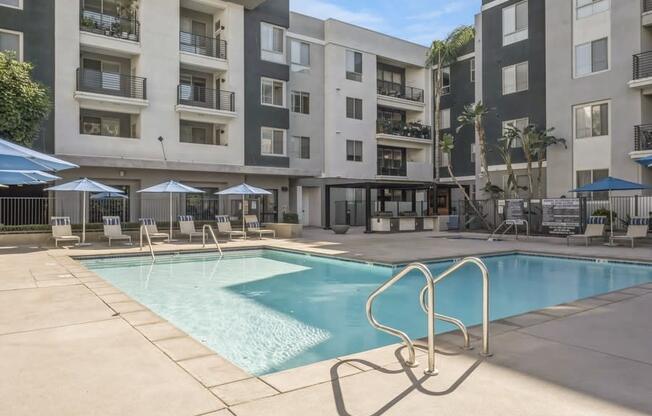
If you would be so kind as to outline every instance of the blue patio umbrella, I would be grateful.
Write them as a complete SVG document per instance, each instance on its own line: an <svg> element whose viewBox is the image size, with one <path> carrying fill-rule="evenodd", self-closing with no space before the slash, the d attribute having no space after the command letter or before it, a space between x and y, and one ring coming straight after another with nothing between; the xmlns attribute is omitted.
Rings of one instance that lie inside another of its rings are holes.
<svg viewBox="0 0 652 416"><path fill-rule="evenodd" d="M221 191L216 192L215 195L242 195L242 222L243 232L246 232L244 218L245 196L250 195L271 195L272 193L264 189L252 186L245 183L231 187Z"/></svg>
<svg viewBox="0 0 652 416"><path fill-rule="evenodd" d="M652 156L649 156L637 159L636 158L636 162L646 167L652 167Z"/></svg>
<svg viewBox="0 0 652 416"><path fill-rule="evenodd" d="M120 194L124 193L122 190L105 185L87 178L83 178L62 184L44 189L48 191L73 192L82 192L83 197L82 210L82 239L81 244L86 245L85 241L86 219L86 193L107 192Z"/></svg>
<svg viewBox="0 0 652 416"><path fill-rule="evenodd" d="M27 170L50 171L57 171L79 167L78 165L50 156L2 139L0 139L0 169L5 170Z"/></svg>
<svg viewBox="0 0 652 416"><path fill-rule="evenodd" d="M7 185L20 185L41 184L47 182L56 180L61 178L46 172L34 170L0 170L0 183Z"/></svg>
<svg viewBox="0 0 652 416"><path fill-rule="evenodd" d="M610 218L610 233L613 238L613 216L611 196L612 191L640 190L645 189L652 189L650 186L621 179L610 177L605 178L595 182L570 191L578 193L583 192L602 192L607 191L608 193Z"/></svg>
<svg viewBox="0 0 652 416"><path fill-rule="evenodd" d="M169 193L169 211L170 215L169 230L169 242L172 237L173 213L172 214L173 196L174 193L204 193L204 191L199 189L188 186L172 180L143 189L136 191L139 193Z"/></svg>

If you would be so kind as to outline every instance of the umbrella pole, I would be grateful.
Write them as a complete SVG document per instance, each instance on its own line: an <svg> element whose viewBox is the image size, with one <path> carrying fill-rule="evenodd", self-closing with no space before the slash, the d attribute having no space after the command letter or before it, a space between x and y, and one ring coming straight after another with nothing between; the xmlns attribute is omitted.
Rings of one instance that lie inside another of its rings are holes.
<svg viewBox="0 0 652 416"><path fill-rule="evenodd" d="M609 190L608 193L609 202L610 220L610 237L611 235L610 242L608 243L612 244L613 242L613 235L614 237L613 230L613 212L612 205L611 190Z"/></svg>
<svg viewBox="0 0 652 416"><path fill-rule="evenodd" d="M173 227L172 223L173 221L172 206L173 206L172 199L172 192L170 192L169 195L169 232L168 243L170 243L172 238Z"/></svg>
<svg viewBox="0 0 652 416"><path fill-rule="evenodd" d="M85 190L82 194L83 201L82 208L82 244L85 244L86 221L86 192Z"/></svg>
<svg viewBox="0 0 652 416"><path fill-rule="evenodd" d="M245 196L243 193L242 198L242 227L244 235L244 239L246 239L246 235L245 220Z"/></svg>

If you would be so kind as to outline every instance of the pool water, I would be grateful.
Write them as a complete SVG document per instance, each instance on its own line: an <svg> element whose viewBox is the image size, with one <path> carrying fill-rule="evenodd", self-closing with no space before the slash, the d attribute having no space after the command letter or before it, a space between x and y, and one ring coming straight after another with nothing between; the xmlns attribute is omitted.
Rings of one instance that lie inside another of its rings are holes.
<svg viewBox="0 0 652 416"><path fill-rule="evenodd" d="M222 259L211 253L159 256L154 264L146 257L111 258L84 260L83 264L135 299L232 362L253 374L260 375L399 342L397 338L372 328L366 319L365 304L370 293L399 269L389 267L272 250L227 252ZM490 272L490 316L492 320L652 281L652 266L514 254L483 258ZM412 337L426 336L425 316L418 304L418 294L425 280L415 271L377 298L374 308L375 315L380 322L404 330ZM468 325L481 323L481 279L479 270L469 265L438 285L436 302L437 312L456 317ZM443 271L453 263L448 261L428 264L434 274ZM437 322L437 333L452 329L448 324Z"/></svg>

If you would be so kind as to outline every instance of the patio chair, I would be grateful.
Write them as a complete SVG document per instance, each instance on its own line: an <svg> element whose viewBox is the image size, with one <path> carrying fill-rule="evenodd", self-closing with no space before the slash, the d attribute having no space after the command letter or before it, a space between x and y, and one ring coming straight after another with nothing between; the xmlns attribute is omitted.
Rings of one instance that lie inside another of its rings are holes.
<svg viewBox="0 0 652 416"><path fill-rule="evenodd" d="M120 217L116 216L102 216L103 222L104 237L108 239L109 247L111 247L113 240L128 240L128 244L132 244L131 236L124 234L123 233L121 228Z"/></svg>
<svg viewBox="0 0 652 416"><path fill-rule="evenodd" d="M179 215L178 220L180 228L180 233L189 237L189 241L191 244L193 236L203 236L203 232L196 231L194 223L193 217L189 215Z"/></svg>
<svg viewBox="0 0 652 416"><path fill-rule="evenodd" d="M139 220L140 224L145 226L151 239L158 238L171 239L168 233L159 232L157 227L156 222L153 218L140 218Z"/></svg>
<svg viewBox="0 0 652 416"><path fill-rule="evenodd" d="M51 220L52 236L55 241L55 247L58 247L58 242L72 241L76 241L77 244L79 244L81 240L79 236L72 235L71 223L69 217L52 217Z"/></svg>
<svg viewBox="0 0 652 416"><path fill-rule="evenodd" d="M621 236L614 236L610 238L610 242L613 243L619 240L626 240L630 241L632 249L634 245L636 239L642 239L647 237L648 230L649 226L649 218L641 217L633 217L628 225L626 234Z"/></svg>
<svg viewBox="0 0 652 416"><path fill-rule="evenodd" d="M228 234L229 239L233 239L233 236L238 236L246 239L246 235L245 232L237 230L233 230L231 226L230 219L230 215L216 215L215 218L217 225L217 234Z"/></svg>
<svg viewBox="0 0 652 416"><path fill-rule="evenodd" d="M275 234L275 230L266 230L260 228L260 224L256 216L257 215L245 215L244 219L246 227L246 232L248 236L250 234L257 235L261 240L264 235L270 235L274 238L276 238Z"/></svg>
<svg viewBox="0 0 652 416"><path fill-rule="evenodd" d="M570 241L573 239L584 239L586 247L588 246L592 238L603 238L606 224L606 216L590 216L587 222L587 226L583 234L573 234L567 236L567 245L570 245Z"/></svg>

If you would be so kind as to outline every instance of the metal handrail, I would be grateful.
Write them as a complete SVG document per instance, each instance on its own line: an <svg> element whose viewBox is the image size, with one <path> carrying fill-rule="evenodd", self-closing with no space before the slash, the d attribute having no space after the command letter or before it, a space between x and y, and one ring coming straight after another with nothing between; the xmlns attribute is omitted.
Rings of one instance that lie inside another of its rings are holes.
<svg viewBox="0 0 652 416"><path fill-rule="evenodd" d="M366 304L366 312L368 320L374 328L398 337L402 339L408 350L408 356L407 365L414 367L418 365L415 359L414 343L405 332L381 324L374 318L372 308L374 299L413 270L419 270L426 279L426 284L419 294L420 305L426 314L428 329L427 333L428 339L428 367L424 372L429 375L436 375L438 372L435 366L435 320L439 319L456 325L461 329L465 339L465 348L470 349L468 332L462 322L455 318L435 313L435 294L436 284L450 276L466 264L474 264L479 268L482 274L483 287L482 306L482 356L490 356L489 345L489 272L483 261L474 257L467 257L450 267L435 278L427 267L420 263L411 263L375 290L369 297Z"/></svg>
<svg viewBox="0 0 652 416"><path fill-rule="evenodd" d="M526 228L526 237L529 237L529 222L524 219L519 219L517 220L504 220L493 232L490 236L488 240L491 241L495 238L495 236L504 225L508 225L505 229L500 235L504 235L514 226L516 240L518 240L518 226L525 224Z"/></svg>
<svg viewBox="0 0 652 416"><path fill-rule="evenodd" d="M474 257L468 257L461 260L436 277L433 281L433 286L448 277L467 264L474 264L481 270L483 285L482 308L482 324L483 328L482 333L483 334L482 339L483 345L481 355L486 356L490 356L489 347L489 292L489 273L487 267L481 259ZM460 322L454 318L451 318L444 315L440 315L441 317L448 318ZM433 309L427 308L427 310L435 310ZM445 321L448 319L440 319Z"/></svg>
<svg viewBox="0 0 652 416"><path fill-rule="evenodd" d="M203 239L202 237L203 247L207 246L206 245L206 232L207 228L209 230L215 244L221 256L223 255L223 253L219 243L210 224L204 224L202 228Z"/></svg>
<svg viewBox="0 0 652 416"><path fill-rule="evenodd" d="M155 256L152 245L150 236L146 226L144 224L140 226L140 233L139 231L140 237L140 248L142 251L143 245L143 230L146 237L152 259L153 260L155 260Z"/></svg>
<svg viewBox="0 0 652 416"><path fill-rule="evenodd" d="M411 270L418 270L422 273L426 280L427 297L427 306L429 310L434 310L434 280L430 271L426 266L420 263L411 263L371 293L366 303L366 314L369 321L372 326L379 330L398 337L402 339L408 350L408 355L407 365L414 367L418 365L416 361L414 343L405 332L380 324L373 315L372 309L375 298L398 281L407 275ZM437 373L435 368L434 345L434 314L427 314L428 328L428 367L425 371L426 374L433 375Z"/></svg>

